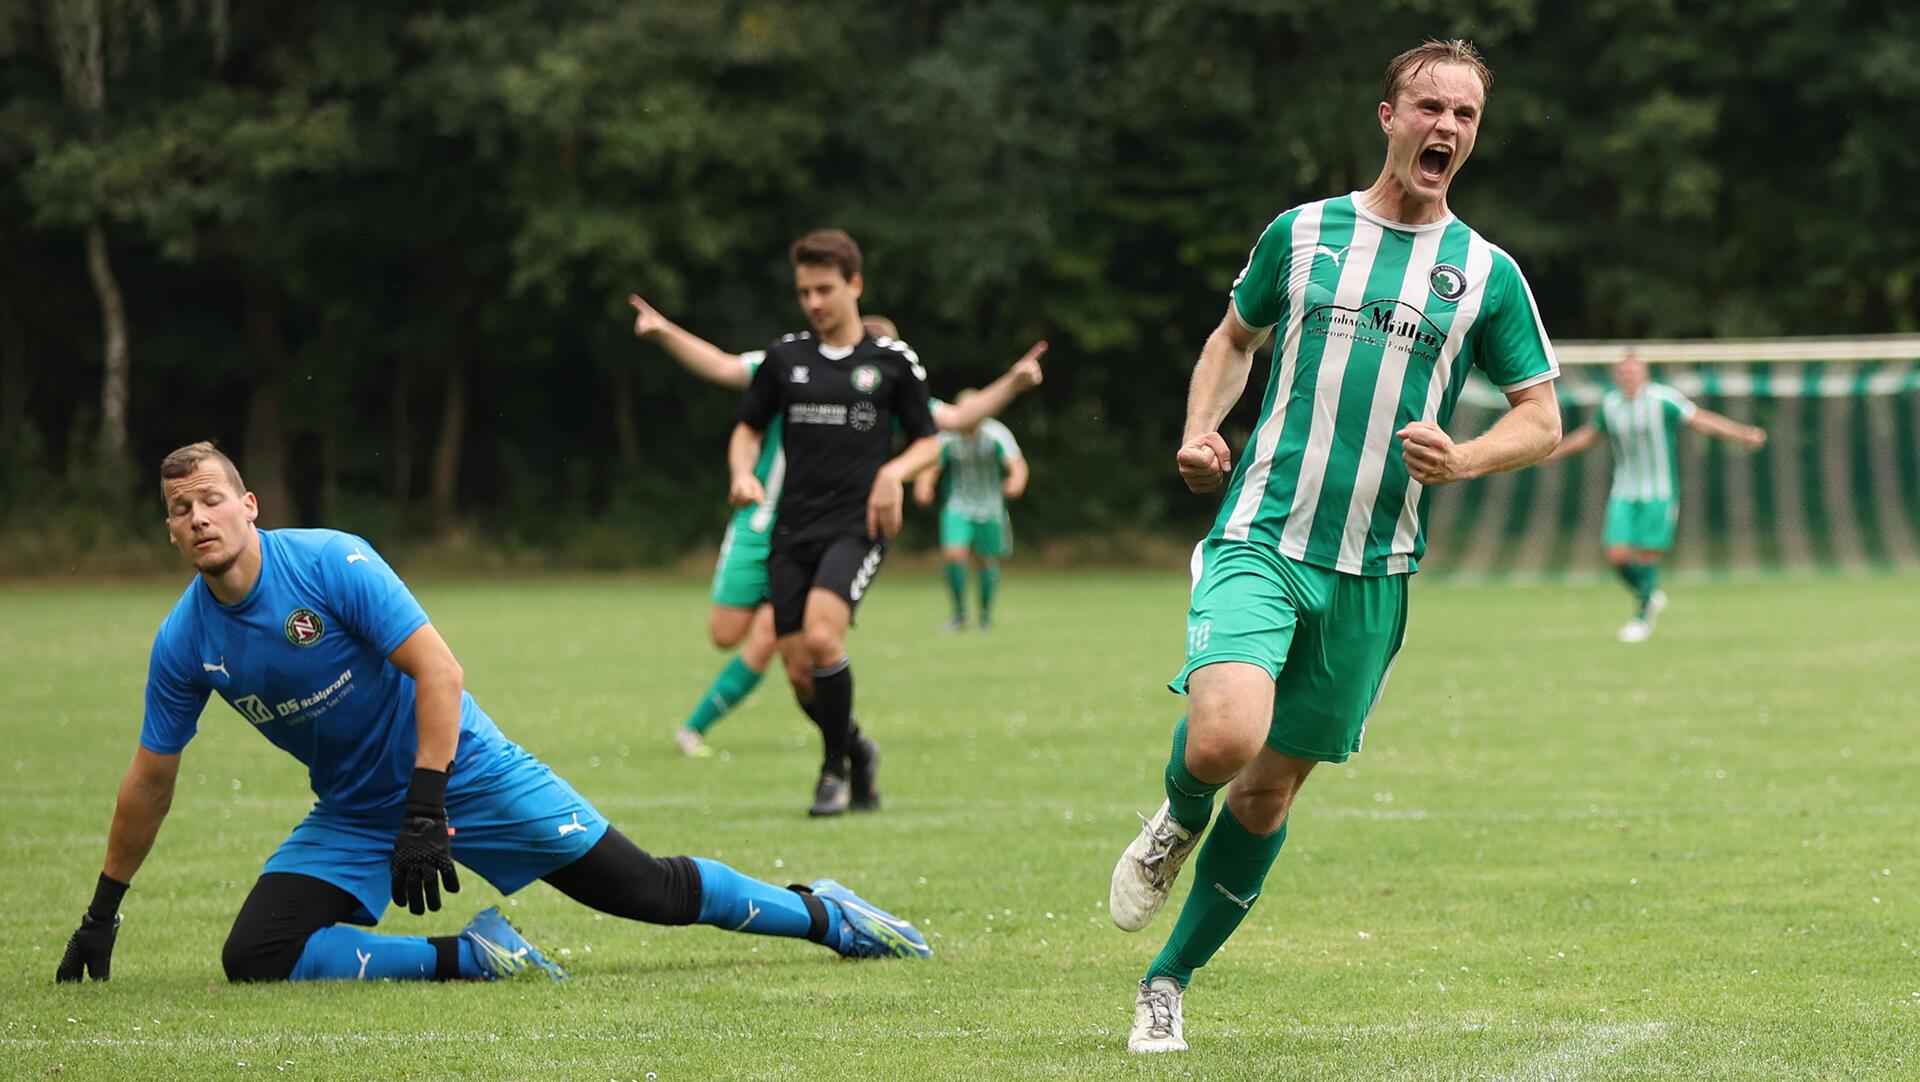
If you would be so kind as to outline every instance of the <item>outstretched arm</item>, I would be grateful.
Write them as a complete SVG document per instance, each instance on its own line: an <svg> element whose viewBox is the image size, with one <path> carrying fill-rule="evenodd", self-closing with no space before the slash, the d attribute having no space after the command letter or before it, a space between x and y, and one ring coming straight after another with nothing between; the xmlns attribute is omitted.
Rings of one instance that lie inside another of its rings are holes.
<svg viewBox="0 0 1920 1082"><path fill-rule="evenodd" d="M1014 455L1005 461L1006 474L1002 482L1002 492L1008 500L1017 500L1023 495L1029 479L1029 469L1027 461L1023 455Z"/></svg>
<svg viewBox="0 0 1920 1082"><path fill-rule="evenodd" d="M1594 447L1602 436L1599 430L1589 423L1564 436L1555 448L1541 460L1542 464L1582 453Z"/></svg>
<svg viewBox="0 0 1920 1082"><path fill-rule="evenodd" d="M691 373L716 384L742 390L749 384L749 374L739 357L684 329L662 315L637 294L629 294L629 303L636 311L635 334L660 346Z"/></svg>
<svg viewBox="0 0 1920 1082"><path fill-rule="evenodd" d="M1178 470L1191 492L1204 493L1217 489L1232 466L1229 448L1217 428L1246 387L1254 352L1270 330L1253 330L1243 323L1230 300L1227 313L1205 343L1190 380L1182 445L1176 455Z"/></svg>
<svg viewBox="0 0 1920 1082"><path fill-rule="evenodd" d="M1712 411L1696 407L1686 422L1689 426L1706 435L1739 443L1751 450L1757 450L1767 442L1767 433L1763 428L1742 423Z"/></svg>
<svg viewBox="0 0 1920 1082"><path fill-rule="evenodd" d="M1000 413L1019 395L1041 383L1045 377L1039 361L1048 349L1048 342L1042 340L1035 343L1007 372L974 395L970 396L964 404L935 406L932 412L937 427L945 431L965 431Z"/></svg>
<svg viewBox="0 0 1920 1082"><path fill-rule="evenodd" d="M139 746L119 788L103 871L110 878L124 884L129 883L151 850L162 822L170 810L181 759L181 754L163 755Z"/></svg>
<svg viewBox="0 0 1920 1082"><path fill-rule="evenodd" d="M1395 435L1403 441L1403 457L1411 477L1425 486L1433 486L1523 467L1544 458L1561 440L1561 417L1550 380L1506 394L1511 408L1486 432L1473 440L1456 444L1437 424L1427 421L1412 422Z"/></svg>
<svg viewBox="0 0 1920 1082"><path fill-rule="evenodd" d="M95 894L77 930L70 937L56 971L56 981L80 981L85 974L102 981L110 978L112 952L119 923L119 906L132 878L144 861L171 806L181 758L178 753L161 755L140 745L122 781L116 801L103 870L97 881Z"/></svg>

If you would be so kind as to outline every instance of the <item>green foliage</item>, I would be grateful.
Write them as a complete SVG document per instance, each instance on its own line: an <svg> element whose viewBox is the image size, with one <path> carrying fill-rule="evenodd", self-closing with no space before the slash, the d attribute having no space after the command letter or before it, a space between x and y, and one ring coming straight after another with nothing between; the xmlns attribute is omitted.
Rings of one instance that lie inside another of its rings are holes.
<svg viewBox="0 0 1920 1082"><path fill-rule="evenodd" d="M868 251L866 308L896 318L944 395L989 380L1037 337L1052 341L1048 385L1009 414L1037 465L1026 533L1189 525L1164 450L1178 433L1186 372L1252 239L1283 208L1372 181L1382 146L1372 113L1385 60L1427 34L1473 36L1497 71L1481 140L1454 205L1526 268L1550 329L1562 337L1871 332L1920 326L1920 250L1901 229L1920 156L1907 114L1920 86L1920 10L1846 0L1715 8L1631 0L1550 9L1534 0L1352 5L1320 0L819 3L508 0L397 5L358 0L295 6L49 0L0 6L0 283L17 335L0 320L0 347L24 357L0 398L23 402L40 440L11 456L3 507L28 473L58 485L87 407L98 402L98 314L78 251L87 224L106 222L134 336L133 442L141 462L199 435L246 446L250 393L277 396L295 505L311 521L356 516L367 506L409 536L434 523L426 503L445 503L476 536L526 538L559 552L552 519L648 535L630 550L654 558L711 531L729 403L625 332L632 290L727 349L751 349L798 325L783 253L790 238L821 224L850 228ZM106 98L79 95L87 18L101 19ZM450 474L435 475L453 373L469 377Z"/></svg>

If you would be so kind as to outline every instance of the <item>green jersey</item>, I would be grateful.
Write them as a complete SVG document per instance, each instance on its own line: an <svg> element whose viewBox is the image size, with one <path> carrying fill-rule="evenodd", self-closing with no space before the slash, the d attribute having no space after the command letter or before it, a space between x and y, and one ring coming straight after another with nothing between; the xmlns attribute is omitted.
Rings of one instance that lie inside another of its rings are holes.
<svg viewBox="0 0 1920 1082"><path fill-rule="evenodd" d="M947 510L976 522L996 520L1005 513L1005 499L1001 484L1007 463L1021 455L1018 444L1010 430L1001 422L988 418L972 435L944 431L940 436L940 467L948 482Z"/></svg>
<svg viewBox="0 0 1920 1082"><path fill-rule="evenodd" d="M1364 209L1356 193L1288 209L1265 230L1232 288L1233 312L1254 331L1274 328L1279 338L1254 437L1241 455L1209 538L1257 542L1310 565L1366 576L1412 573L1424 551L1423 486L1408 475L1394 433L1413 420L1447 424L1471 366L1478 365L1501 390L1511 392L1557 378L1559 369L1528 285L1513 259L1454 216L1426 225L1395 224Z"/></svg>
<svg viewBox="0 0 1920 1082"><path fill-rule="evenodd" d="M1606 392L1593 419L1594 428L1608 436L1613 445L1614 471L1611 498L1633 501L1674 500L1679 493L1677 444L1679 431L1692 417L1697 407L1680 392L1664 385L1649 383L1631 398L1616 389Z"/></svg>
<svg viewBox="0 0 1920 1082"><path fill-rule="evenodd" d="M741 508L734 521L757 533L766 533L771 529L786 475L786 462L783 447L783 415L775 415L763 434L763 446L752 475L763 485L764 499L752 507ZM742 353L739 357L750 381L766 357L764 349Z"/></svg>

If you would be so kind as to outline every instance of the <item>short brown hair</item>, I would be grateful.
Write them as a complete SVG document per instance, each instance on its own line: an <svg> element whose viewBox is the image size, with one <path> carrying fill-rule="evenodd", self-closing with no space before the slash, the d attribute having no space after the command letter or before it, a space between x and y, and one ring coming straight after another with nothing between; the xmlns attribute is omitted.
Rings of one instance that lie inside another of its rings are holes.
<svg viewBox="0 0 1920 1082"><path fill-rule="evenodd" d="M823 229L811 232L795 241L790 248L790 260L794 266L811 265L835 267L848 280L861 273L862 257L860 248L850 235L840 229Z"/></svg>
<svg viewBox="0 0 1920 1082"><path fill-rule="evenodd" d="M244 495L246 488L234 463L211 441L199 441L179 448L168 454L161 463L160 474L163 481L180 479L192 475L205 461L215 461L220 465L236 494Z"/></svg>
<svg viewBox="0 0 1920 1082"><path fill-rule="evenodd" d="M1471 68L1482 82L1483 94L1491 90L1493 74L1481 54L1471 42L1463 39L1430 40L1397 56L1387 66L1384 77L1384 101L1394 103L1405 85L1422 71L1437 64L1450 63L1460 64Z"/></svg>

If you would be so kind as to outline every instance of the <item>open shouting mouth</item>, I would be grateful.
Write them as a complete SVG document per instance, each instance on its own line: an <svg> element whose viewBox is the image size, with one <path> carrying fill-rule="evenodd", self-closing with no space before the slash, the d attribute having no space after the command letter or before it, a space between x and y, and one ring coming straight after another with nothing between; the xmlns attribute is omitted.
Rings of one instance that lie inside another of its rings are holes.
<svg viewBox="0 0 1920 1082"><path fill-rule="evenodd" d="M1454 151L1451 146L1441 143L1434 143L1424 147L1416 158L1416 166L1422 178L1430 183L1440 183L1446 176L1453 157Z"/></svg>

